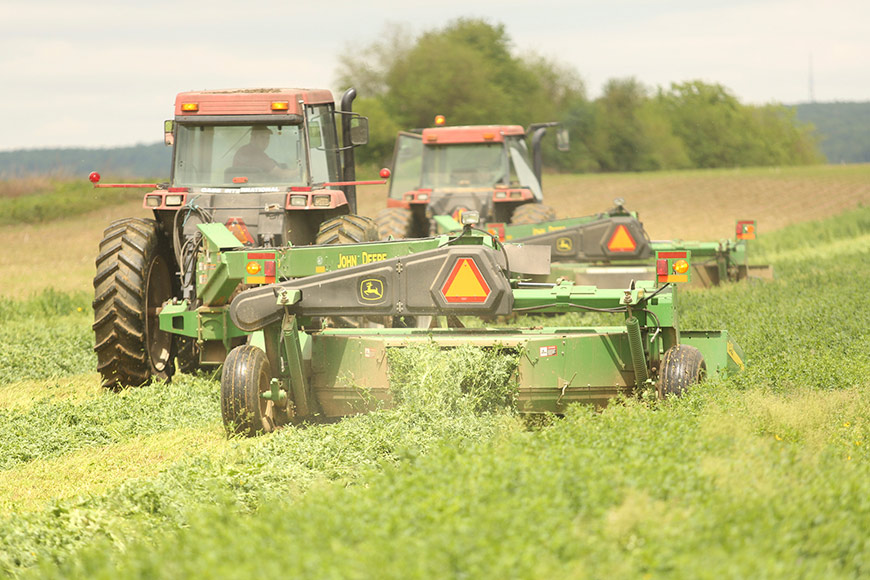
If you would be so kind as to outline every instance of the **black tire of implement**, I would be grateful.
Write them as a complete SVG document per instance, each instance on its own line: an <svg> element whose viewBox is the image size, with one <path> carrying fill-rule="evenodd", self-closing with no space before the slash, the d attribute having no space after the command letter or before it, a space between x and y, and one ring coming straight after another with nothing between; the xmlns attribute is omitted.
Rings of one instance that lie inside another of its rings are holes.
<svg viewBox="0 0 870 580"><path fill-rule="evenodd" d="M694 347L680 344L672 347L665 352L661 365L660 380L661 393L664 398L670 395L681 396L689 386L703 381L706 376L706 363L700 351Z"/></svg>
<svg viewBox="0 0 870 580"><path fill-rule="evenodd" d="M260 348L250 345L241 345L230 351L224 362L221 380L221 407L223 423L229 434L249 436L272 432L289 421L285 405L277 405L271 401L260 397L260 393L269 391L271 376L269 363L265 353Z"/></svg>
<svg viewBox="0 0 870 580"><path fill-rule="evenodd" d="M392 207L380 210L376 215L375 220L377 225L378 237L381 240L386 240L391 236L395 239L405 239L412 236L413 222L413 215L410 209Z"/></svg>
<svg viewBox="0 0 870 580"><path fill-rule="evenodd" d="M377 225L374 220L363 216L349 214L335 217L321 223L315 241L316 245L339 244L348 244L372 241L378 241Z"/></svg>
<svg viewBox="0 0 870 580"><path fill-rule="evenodd" d="M530 224L534 224L556 220L556 213L554 208L546 205L534 203L530 203L519 206L515 209L511 217L511 223L519 225Z"/></svg>
<svg viewBox="0 0 870 580"><path fill-rule="evenodd" d="M172 334L159 330L157 312L160 306L173 295L173 283L168 248L154 220L130 218L114 222L105 230L96 261L96 273L93 283L96 292L93 303L94 317L95 349L103 385L108 388L143 385L154 379L169 380L174 372L175 341Z"/></svg>

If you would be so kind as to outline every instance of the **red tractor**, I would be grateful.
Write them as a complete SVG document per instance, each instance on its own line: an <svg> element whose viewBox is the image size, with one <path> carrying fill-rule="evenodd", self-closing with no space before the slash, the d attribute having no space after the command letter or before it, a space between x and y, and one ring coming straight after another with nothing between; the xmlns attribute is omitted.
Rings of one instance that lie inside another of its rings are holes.
<svg viewBox="0 0 870 580"><path fill-rule="evenodd" d="M529 224L555 220L554 208L544 205L541 186L541 141L548 128L558 123L534 123L527 131L517 125L443 126L443 116L437 116L435 127L416 132L399 133L395 147L387 207L376 215L380 239L423 237L437 233L432 216L451 215L457 220L462 213L470 210L479 212L481 223ZM567 130L557 131L557 143L560 150L568 150ZM526 141L530 135L532 159Z"/></svg>
<svg viewBox="0 0 870 580"><path fill-rule="evenodd" d="M203 274L196 264L203 238L197 225L215 222L225 224L239 241L252 248L372 241L378 238L374 221L355 215L355 184L354 167L353 148L368 141L367 119L349 111L356 92L352 88L343 95L341 111L336 110L331 91L304 89L257 89L185 92L176 96L174 119L164 122L165 143L173 147L170 182L159 184L99 184L99 174L90 174L96 187L145 187L144 207L153 210L153 219L126 218L112 223L104 233L96 263L94 311L95 350L104 385L110 387L144 384L153 378L168 379L174 373L176 356L182 368L193 368L202 362L221 362L233 344L230 336L225 342L187 339L159 328L158 313L164 302L183 299L197 304L195 279ZM338 125L343 136L339 144Z"/></svg>

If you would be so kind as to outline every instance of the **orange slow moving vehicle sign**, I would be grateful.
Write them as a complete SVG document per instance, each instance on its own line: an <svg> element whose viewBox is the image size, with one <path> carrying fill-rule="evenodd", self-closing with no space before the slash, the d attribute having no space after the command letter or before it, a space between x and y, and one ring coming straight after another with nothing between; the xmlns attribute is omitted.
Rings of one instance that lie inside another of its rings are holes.
<svg viewBox="0 0 870 580"><path fill-rule="evenodd" d="M485 302L491 291L473 258L467 257L458 259L441 289L442 294L448 303L481 303Z"/></svg>
<svg viewBox="0 0 870 580"><path fill-rule="evenodd" d="M620 224L616 228L607 245L608 250L612 252L631 252L635 250L637 246L635 241L629 232L625 225Z"/></svg>

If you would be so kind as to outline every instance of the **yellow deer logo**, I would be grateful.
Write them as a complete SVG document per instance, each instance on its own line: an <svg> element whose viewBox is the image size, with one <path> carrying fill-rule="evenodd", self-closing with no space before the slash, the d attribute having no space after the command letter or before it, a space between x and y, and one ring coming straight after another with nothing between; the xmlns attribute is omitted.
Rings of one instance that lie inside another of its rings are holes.
<svg viewBox="0 0 870 580"><path fill-rule="evenodd" d="M376 278L374 279L365 279L360 282L360 296L362 300L369 301L380 301L383 297L383 281Z"/></svg>

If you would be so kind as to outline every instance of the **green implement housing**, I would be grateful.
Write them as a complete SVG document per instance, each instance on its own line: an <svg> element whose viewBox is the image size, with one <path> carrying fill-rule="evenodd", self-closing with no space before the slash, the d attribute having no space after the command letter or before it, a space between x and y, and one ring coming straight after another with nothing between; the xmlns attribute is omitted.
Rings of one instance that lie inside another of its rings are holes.
<svg viewBox="0 0 870 580"><path fill-rule="evenodd" d="M615 207L602 214L530 224L486 224L487 231L502 241L547 246L551 251L552 267L548 276L533 278L538 281L572 280L579 284L592 284L604 287L625 287L633 280L652 280L656 272L652 259L654 252L688 250L692 252L693 287L707 287L750 279L773 279L773 268L768 265L749 264L749 241L755 239L757 229L755 220L741 220L737 222L735 238L712 242L669 240L650 240L636 213L625 210L620 199ZM434 220L440 232L460 231L461 225L450 216L436 216Z"/></svg>
<svg viewBox="0 0 870 580"><path fill-rule="evenodd" d="M562 413L572 403L604 404L614 396L654 388L660 395L679 394L689 385L709 376L738 371L744 367L742 351L725 330L681 331L677 318L675 285L690 281L691 252L662 252L656 262L657 280L638 283L624 289L604 289L562 281L557 284L528 282L528 277L546 275L550 255L547 247L501 243L492 236L466 225L461 235L347 245L256 249L243 247L221 224L200 224L204 240L197 264L198 304L182 300L167 303L159 312L160 330L197 340L205 353L211 344L230 351L223 362L221 401L224 421L229 431L252 435L273 430L283 424L335 418L370 411L391 404L389 350L420 343L434 343L445 350L465 344L516 352L520 360L516 378L520 413ZM623 324L595 327L463 328L459 316L497 320L515 313L562 313L576 310L615 313ZM448 328L392 328L392 322L410 316L447 317ZM332 328L323 322L334 316L358 317L382 322L377 328Z"/></svg>

